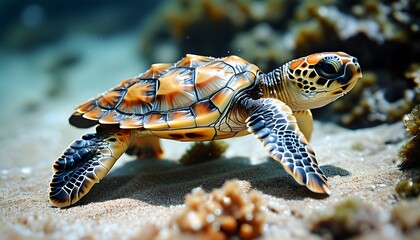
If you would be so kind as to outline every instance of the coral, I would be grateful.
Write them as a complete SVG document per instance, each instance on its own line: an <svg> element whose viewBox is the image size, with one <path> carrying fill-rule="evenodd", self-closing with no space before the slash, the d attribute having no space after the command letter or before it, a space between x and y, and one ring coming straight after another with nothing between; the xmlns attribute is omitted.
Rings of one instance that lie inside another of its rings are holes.
<svg viewBox="0 0 420 240"><path fill-rule="evenodd" d="M399 152L399 155L402 160L400 167L404 169L409 168L420 167L420 105L417 105L411 112L404 117L405 126L408 133L409 137L408 141L402 146Z"/></svg>
<svg viewBox="0 0 420 240"><path fill-rule="evenodd" d="M362 79L359 87L333 105L314 111L315 118L332 121L351 127L366 127L383 123L391 123L399 120L416 104L420 103L420 93L414 85L419 84L417 68L418 64L420 28L419 23L419 8L415 1L402 0L390 2L383 0L363 0L350 2L333 0L314 1L308 0L296 2L271 0L265 1L252 0L240 1L178 0L168 2L155 16L142 36L141 50L151 62L176 61L186 53L191 53L215 56L222 56L236 54L257 65L265 72L277 67L283 63L306 54L319 51L344 51L359 58L366 80ZM417 79L415 83L406 79Z"/></svg>
<svg viewBox="0 0 420 240"><path fill-rule="evenodd" d="M415 198L419 196L420 194L420 176L416 178L409 178L401 180L396 186L395 189L397 193L400 197L404 199L407 198Z"/></svg>
<svg viewBox="0 0 420 240"><path fill-rule="evenodd" d="M351 198L343 201L336 205L332 211L321 216L320 218L312 223L311 231L320 235L325 239L345 239L372 231L379 227L381 220L378 212L376 209L359 199Z"/></svg>
<svg viewBox="0 0 420 240"><path fill-rule="evenodd" d="M237 236L243 239L252 239L260 235L263 229L265 219L265 215L262 211L262 198L259 193L252 191L247 194L242 190L239 181L231 181L224 184L223 189L218 189L209 194L200 188L194 189L192 193L186 196L186 207L183 213L175 219L173 225L177 225L182 232L186 232L200 234L208 234L216 236L224 236L226 237Z"/></svg>
<svg viewBox="0 0 420 240"><path fill-rule="evenodd" d="M189 165L198 163L207 162L221 157L228 147L228 143L221 141L212 141L208 142L195 142L180 159L181 164Z"/></svg>
<svg viewBox="0 0 420 240"><path fill-rule="evenodd" d="M399 203L391 210L391 221L394 225L398 226L401 231L405 233L414 232L415 230L420 231L420 199L416 199L411 201L403 201Z"/></svg>
<svg viewBox="0 0 420 240"><path fill-rule="evenodd" d="M261 194L253 190L246 192L241 186L240 182L236 180L232 180L225 183L221 189L215 189L211 193L207 193L201 188L194 189L191 194L187 194L185 198L185 207L181 214L174 218L168 226L160 229L155 226L148 227L139 234L139 239L238 239L254 239L262 234L266 217L264 209L264 204Z"/></svg>

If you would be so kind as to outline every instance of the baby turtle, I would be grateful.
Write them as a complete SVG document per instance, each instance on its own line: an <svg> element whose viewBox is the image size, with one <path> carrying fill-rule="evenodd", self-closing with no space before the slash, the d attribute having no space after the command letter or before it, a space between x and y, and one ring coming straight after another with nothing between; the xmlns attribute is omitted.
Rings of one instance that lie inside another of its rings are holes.
<svg viewBox="0 0 420 240"><path fill-rule="evenodd" d="M49 197L52 204L59 207L65 207L75 203L88 193L93 186L105 177L119 157L125 152L139 156L151 155L160 158L163 152L159 144L159 138L187 141L207 141L242 136L251 133L260 140L271 157L278 161L288 173L292 175L299 184L305 185L313 192L329 194L331 191L325 176L318 166L313 149L308 142L311 136L313 121L310 109L322 107L342 96L353 88L362 74L357 59L343 52L326 52L314 54L291 61L267 74L260 71L258 67L237 56L217 58L187 54L184 58L174 64L153 64L150 69L136 77L123 80L120 84L106 92L78 106L69 120L70 124L83 129L97 125L96 132L83 135L80 139L73 142L53 165L54 174L51 181Z"/></svg>

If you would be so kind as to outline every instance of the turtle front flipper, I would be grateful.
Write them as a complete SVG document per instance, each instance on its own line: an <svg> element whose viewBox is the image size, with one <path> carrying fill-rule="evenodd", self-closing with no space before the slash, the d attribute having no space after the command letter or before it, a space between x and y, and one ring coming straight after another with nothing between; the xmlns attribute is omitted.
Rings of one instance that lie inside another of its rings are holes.
<svg viewBox="0 0 420 240"><path fill-rule="evenodd" d="M252 133L263 143L264 147L275 160L279 161L287 172L292 175L299 184L306 185L312 192L331 194L330 187L325 176L318 166L314 152L304 135L299 129L296 118L294 117L290 108L284 103L276 99L265 99L253 100L249 99L246 103L247 108L250 109L250 115L246 120L248 131Z"/></svg>
<svg viewBox="0 0 420 240"><path fill-rule="evenodd" d="M97 127L95 135L92 133L83 135L80 139L75 141L64 151L62 156L53 164L54 174L50 183L50 190L49 197L52 204L58 207L66 207L75 203L88 193L95 183L97 183L104 178L117 160L127 149L133 138L134 134L134 130L121 129L114 125L101 125Z"/></svg>

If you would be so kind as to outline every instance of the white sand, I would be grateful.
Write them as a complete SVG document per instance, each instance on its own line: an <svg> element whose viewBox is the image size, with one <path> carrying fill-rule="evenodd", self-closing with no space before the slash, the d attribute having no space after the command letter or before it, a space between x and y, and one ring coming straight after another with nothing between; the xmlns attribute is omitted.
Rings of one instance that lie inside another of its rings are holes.
<svg viewBox="0 0 420 240"><path fill-rule="evenodd" d="M32 84L30 89L21 90L12 82L2 83L2 87L9 87L9 92L2 92L8 101L2 101L3 112L0 119L4 128L0 134L0 217L0 238L7 239L27 238L38 239L126 239L134 236L149 223L164 225L181 210L185 194L195 187L201 186L209 191L222 185L226 180L235 178L248 182L254 188L262 192L270 208L276 212L270 212L264 237L269 238L317 239L319 237L308 232L308 219L346 198L356 196L370 203L385 213L396 201L395 185L404 174L396 167L398 149L402 143L404 129L401 123L354 131L341 128L334 125L316 122L312 144L318 157L318 161L329 179L334 192L328 197L321 197L296 184L277 162L268 159L265 152L253 136L228 140L230 145L225 159L188 167L181 166L176 162L189 144L169 141L164 143L166 160L154 160L138 161L129 156L124 156L105 179L94 187L91 192L74 207L63 209L52 207L47 198L49 183L52 174L51 165L72 140L77 138L85 131L70 127L66 122L72 106L116 84L120 79L138 74L145 67L136 63L130 49L123 47L127 39L113 39L125 54L115 55L115 51L98 53L100 49L111 49L116 47L109 42L91 44L92 48L80 64L67 77L70 82L63 96L58 99L47 99L42 96L45 92L44 73L24 74L34 79L26 78L12 70L7 71L10 79L16 78L24 84L30 81L40 80L40 84ZM22 106L28 101L40 102L40 108L31 113L21 111ZM132 61L131 67L123 64L112 65L128 56ZM17 59L16 63L23 68L31 63ZM55 51L50 49L36 55L40 57ZM95 61L99 58L109 59L100 64ZM9 95L14 90L18 97Z"/></svg>

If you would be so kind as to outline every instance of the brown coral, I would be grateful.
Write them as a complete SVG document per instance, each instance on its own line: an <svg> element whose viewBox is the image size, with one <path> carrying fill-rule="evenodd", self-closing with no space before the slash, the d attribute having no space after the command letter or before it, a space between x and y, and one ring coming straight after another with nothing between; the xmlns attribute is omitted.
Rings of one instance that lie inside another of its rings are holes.
<svg viewBox="0 0 420 240"><path fill-rule="evenodd" d="M209 142L197 142L192 145L190 149L188 149L186 153L181 157L180 161L182 164L189 165L204 162L210 161L221 157L226 150L228 146L228 144L222 141L211 141Z"/></svg>
<svg viewBox="0 0 420 240"><path fill-rule="evenodd" d="M414 178L409 177L409 178L401 180L397 185L395 188L396 191L401 198L415 198L419 196L420 194L420 177Z"/></svg>
<svg viewBox="0 0 420 240"><path fill-rule="evenodd" d="M416 168L420 167L420 105L417 105L410 114L407 114L404 118L406 128L409 135L409 139L401 148L399 154L402 160L400 167L404 169L409 168Z"/></svg>
<svg viewBox="0 0 420 240"><path fill-rule="evenodd" d="M247 192L238 180L226 181L222 188L213 190L211 193L207 193L201 188L194 189L191 194L187 194L185 198L185 207L183 211L180 215L173 219L169 226L161 229L155 226L151 226L144 229L135 239L228 239L234 238L247 239L254 239L262 234L266 217L263 200L261 194L253 190Z"/></svg>
<svg viewBox="0 0 420 240"><path fill-rule="evenodd" d="M378 212L376 209L359 199L351 198L343 201L334 207L333 211L326 214L312 224L311 231L320 235L325 239L345 239L372 231L380 226L381 220Z"/></svg>
<svg viewBox="0 0 420 240"><path fill-rule="evenodd" d="M239 1L177 0L167 2L148 26L151 29L142 35L142 51L151 62L160 61L176 61L186 53L191 53L215 56L222 56L236 54L257 65L264 72L269 71L287 61L311 53L321 51L344 51L357 57L363 68L364 76L369 71L371 75L369 81L372 85L368 87L359 88L359 93L343 98L336 102L340 107L329 106L313 112L317 119L332 121L351 127L367 127L383 123L391 123L397 121L415 105L420 102L420 91L413 91L413 83L406 80L415 77L410 74L403 75L409 65L415 65L419 54L418 38L420 32L418 7L414 1L399 0L392 2L381 0L364 0L351 2L332 0L313 1L309 0L294 2L269 0L265 1L251 0Z"/></svg>
<svg viewBox="0 0 420 240"><path fill-rule="evenodd" d="M186 196L186 207L183 213L175 219L172 226L178 226L182 232L211 236L210 239L226 239L233 236L239 237L242 239L252 239L260 235L262 232L265 220L265 215L262 210L263 205L262 198L259 193L252 191L246 194L238 181L230 181L225 183L221 189L217 189L209 194L200 188L194 189L192 193Z"/></svg>
<svg viewBox="0 0 420 240"><path fill-rule="evenodd" d="M419 231L420 227L420 199L409 201L403 201L401 202L391 210L391 222L395 225L399 227L402 232L407 233L415 230Z"/></svg>

